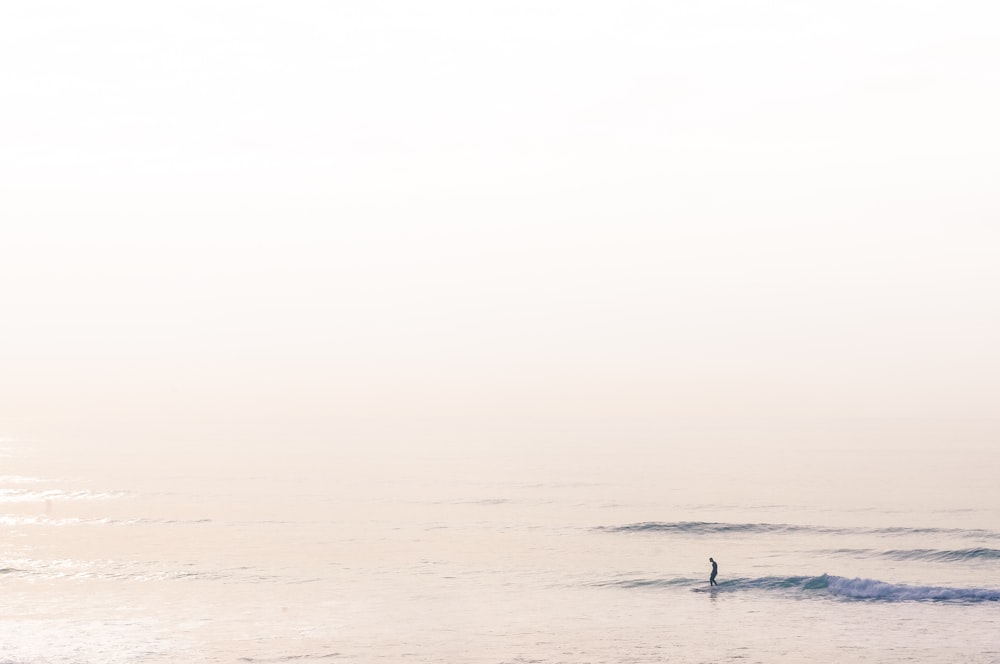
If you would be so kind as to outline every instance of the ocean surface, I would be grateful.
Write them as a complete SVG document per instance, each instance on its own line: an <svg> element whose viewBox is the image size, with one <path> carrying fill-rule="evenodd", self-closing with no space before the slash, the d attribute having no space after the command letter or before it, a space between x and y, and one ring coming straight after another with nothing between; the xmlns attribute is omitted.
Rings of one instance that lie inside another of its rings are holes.
<svg viewBox="0 0 1000 664"><path fill-rule="evenodd" d="M14 441L3 444L0 471L0 662L22 664L169 662L284 662L307 663L427 662L508 664L610 662L1000 662L1000 491L994 453L985 451L747 451L719 456L708 450L587 453L586 458L516 454L508 457L360 458L276 448L239 454L190 449L168 454L70 450ZM709 556L719 561L719 587L708 588Z"/></svg>

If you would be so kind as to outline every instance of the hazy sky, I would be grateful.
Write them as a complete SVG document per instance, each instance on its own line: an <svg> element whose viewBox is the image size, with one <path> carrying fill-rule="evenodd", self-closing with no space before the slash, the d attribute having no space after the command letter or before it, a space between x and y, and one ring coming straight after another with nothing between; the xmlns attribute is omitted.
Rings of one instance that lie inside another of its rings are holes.
<svg viewBox="0 0 1000 664"><path fill-rule="evenodd" d="M350 432L425 445L412 427L419 420L491 441L497 430L525 432L544 420L571 438L599 420L642 436L674 420L925 418L979 423L978 435L995 434L1000 390L1000 5L987 1L698 2L199 2L4 2L0 18L0 435L87 441L307 441L349 445Z"/></svg>

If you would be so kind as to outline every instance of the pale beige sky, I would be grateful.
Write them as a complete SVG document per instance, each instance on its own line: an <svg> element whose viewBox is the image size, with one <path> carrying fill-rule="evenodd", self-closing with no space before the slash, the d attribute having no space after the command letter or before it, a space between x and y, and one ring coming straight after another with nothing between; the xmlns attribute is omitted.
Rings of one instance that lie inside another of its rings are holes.
<svg viewBox="0 0 1000 664"><path fill-rule="evenodd" d="M1000 10L988 2L875 2L826 3L650 2L483 3L321 2L75 3L7 3L0 12L0 209L0 435L97 441L336 440L344 430L421 445L448 436L489 440L545 422L552 439L630 424L636 438L656 438L675 421L891 418L975 422L978 440L993 434L1000 393L1000 224L997 197L1000 101ZM940 425L925 443L948 444Z"/></svg>

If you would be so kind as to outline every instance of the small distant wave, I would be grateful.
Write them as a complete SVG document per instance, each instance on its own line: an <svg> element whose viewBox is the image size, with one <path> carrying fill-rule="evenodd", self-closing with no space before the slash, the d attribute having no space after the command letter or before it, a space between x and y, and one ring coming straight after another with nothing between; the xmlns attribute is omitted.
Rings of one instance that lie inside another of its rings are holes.
<svg viewBox="0 0 1000 664"><path fill-rule="evenodd" d="M294 585L321 582L323 578L299 576L294 573L272 574L263 569L249 566L222 568L203 568L191 563L102 559L48 559L20 558L3 561L8 566L0 569L0 575L8 575L36 580L71 582L101 580L129 583L143 583L174 582L183 583L264 584ZM0 664L5 664L1 657Z"/></svg>
<svg viewBox="0 0 1000 664"><path fill-rule="evenodd" d="M512 503L512 500L504 498L487 498L483 499L458 500L450 501L441 501L435 504L467 505L499 505Z"/></svg>
<svg viewBox="0 0 1000 664"><path fill-rule="evenodd" d="M100 524L107 523L106 519L83 520L78 518L68 518L56 519L45 517L2 515L0 518L0 526L33 526L37 525L48 526L59 526L78 525L84 523L91 523Z"/></svg>
<svg viewBox="0 0 1000 664"><path fill-rule="evenodd" d="M0 476L0 484L34 484L44 481L38 478L16 475L6 475L4 476Z"/></svg>
<svg viewBox="0 0 1000 664"><path fill-rule="evenodd" d="M824 574L819 576L774 576L755 578L738 578L725 581L712 588L706 586L704 579L627 579L595 584L601 586L615 586L625 588L670 587L688 587L693 591L718 593L756 591L778 591L795 593L813 597L828 596L845 600L963 602L967 603L1000 602L1000 590L984 588L960 588L933 586L895 584L873 579L849 578Z"/></svg>
<svg viewBox="0 0 1000 664"><path fill-rule="evenodd" d="M16 527L25 526L44 526L53 527L76 526L103 526L107 525L120 526L145 525L199 525L214 523L210 518L181 520L169 519L137 518L127 519L93 518L83 519L74 517L62 518L54 518L38 516L24 516L2 515L0 519L0 526Z"/></svg>
<svg viewBox="0 0 1000 664"><path fill-rule="evenodd" d="M682 522L643 522L614 526L600 526L597 530L615 533L645 533L649 532L693 535L736 534L810 533L815 534L868 534L894 536L935 534L984 539L1000 539L1000 532L978 529L919 527L838 527L766 523L737 523L684 521Z"/></svg>
<svg viewBox="0 0 1000 664"><path fill-rule="evenodd" d="M131 518L133 519L111 520L107 520L104 522L116 525L195 525L210 524L214 522L211 518L188 519L143 518Z"/></svg>
<svg viewBox="0 0 1000 664"><path fill-rule="evenodd" d="M953 563L987 561L1000 559L1000 549L978 547L952 550L928 549L897 549L887 550L865 549L834 549L820 552L833 555L846 555L858 557L880 557L903 561L924 561Z"/></svg>
<svg viewBox="0 0 1000 664"><path fill-rule="evenodd" d="M1000 533L994 531L979 529L943 528L935 527L881 527L883 528L850 529L855 532L861 532L885 535L914 535L931 534L958 535L982 538L1000 538Z"/></svg>
<svg viewBox="0 0 1000 664"><path fill-rule="evenodd" d="M330 653L314 655L310 654L292 655L287 655L272 657L255 658L253 657L242 657L237 661L252 663L277 663L282 662L305 661L328 659L339 657L339 653Z"/></svg>
<svg viewBox="0 0 1000 664"><path fill-rule="evenodd" d="M626 588L633 588L658 587L662 588L671 587L699 585L703 584L703 579L679 578L658 579L632 578L606 582L599 582L593 585L600 586L616 586Z"/></svg>
<svg viewBox="0 0 1000 664"><path fill-rule="evenodd" d="M1000 549L984 548L968 548L970 549L948 550L920 549L906 550L892 550L884 552L884 556L900 560L924 560L940 562L957 562L981 560L993 560L1000 559Z"/></svg>
<svg viewBox="0 0 1000 664"><path fill-rule="evenodd" d="M811 529L808 527L784 524L752 523L731 523L687 521L683 522L645 522L616 526L601 527L600 530L623 533L656 532L687 534L751 533L793 532Z"/></svg>
<svg viewBox="0 0 1000 664"><path fill-rule="evenodd" d="M130 494L126 492L119 491L99 492L94 492L86 490L68 491L57 489L38 490L20 489L0 489L0 502L35 502L81 500L103 500L119 498Z"/></svg>

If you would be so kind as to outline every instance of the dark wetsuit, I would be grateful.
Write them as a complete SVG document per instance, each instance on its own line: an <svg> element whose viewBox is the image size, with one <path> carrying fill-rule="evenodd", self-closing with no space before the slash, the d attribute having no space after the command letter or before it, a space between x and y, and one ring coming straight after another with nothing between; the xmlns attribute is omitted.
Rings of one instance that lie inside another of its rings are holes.
<svg viewBox="0 0 1000 664"><path fill-rule="evenodd" d="M719 584L715 581L718 571L718 564L713 559L712 564L712 570L710 576L710 585L714 586Z"/></svg>

